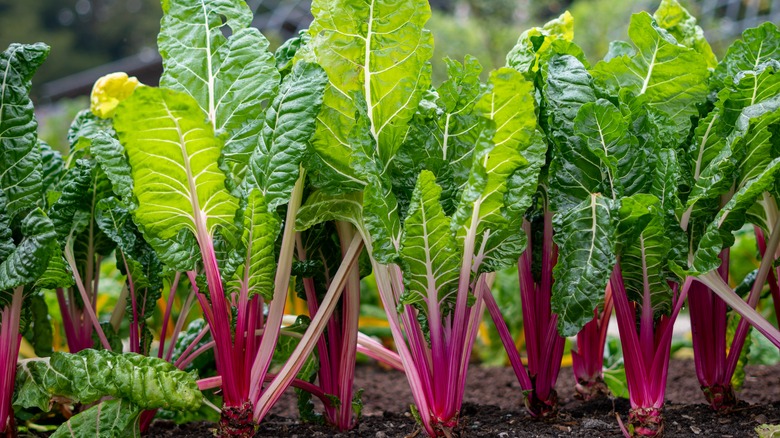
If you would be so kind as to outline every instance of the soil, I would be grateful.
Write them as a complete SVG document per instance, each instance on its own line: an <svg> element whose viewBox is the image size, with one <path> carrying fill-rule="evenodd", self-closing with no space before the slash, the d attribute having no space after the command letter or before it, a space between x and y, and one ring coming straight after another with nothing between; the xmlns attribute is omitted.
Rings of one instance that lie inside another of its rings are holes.
<svg viewBox="0 0 780 438"><path fill-rule="evenodd" d="M470 370L459 430L460 437L494 437L501 438L524 437L622 437L615 415L617 411L625 420L629 407L628 401L624 399L594 401L585 403L574 399L573 380L570 369L562 369L557 387L561 409L556 420L544 422L531 418L520 405L520 388L511 368L487 368L474 365ZM693 361L675 360L670 364L665 411L666 437L735 437L756 436L754 430L759 424L780 424L780 366L747 366L745 384L739 394L741 404L730 414L717 414L709 409L696 380ZM374 437L379 438L423 436L409 413L409 405L412 399L406 380L400 372L384 370L373 366L360 366L356 371L356 388L363 388L364 415L356 429L347 433L338 433L324 425L301 424L297 419L295 399L292 391L284 396L261 425L256 437ZM212 437L213 423L192 423L180 426L164 421L156 421L148 436L159 437Z"/></svg>

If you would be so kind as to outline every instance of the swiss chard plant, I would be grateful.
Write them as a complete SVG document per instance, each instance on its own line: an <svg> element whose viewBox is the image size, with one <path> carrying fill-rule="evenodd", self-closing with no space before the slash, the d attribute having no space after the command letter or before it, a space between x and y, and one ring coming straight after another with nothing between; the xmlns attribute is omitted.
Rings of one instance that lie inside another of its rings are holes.
<svg viewBox="0 0 780 438"><path fill-rule="evenodd" d="M780 30L773 24L767 23L759 27L746 30L741 40L735 42L715 68L709 83L712 100L696 129L689 149L691 194L683 217L692 241L700 244L695 261L712 265L718 262L713 256L720 245L718 279L712 271L701 276L705 280L691 285L689 298L697 376L707 399L713 409L732 409L737 401L732 381L743 360L743 350L749 331L747 320L728 317L726 302L711 293L713 283L722 289L728 285L729 249L733 241L727 230L734 230L747 221L754 224L762 258L746 300L751 307L756 306L764 285L768 279L773 295L777 295L776 273L772 266L777 254L777 198L772 183L772 160L778 156L771 145L779 124L778 95L780 91ZM717 218L719 223L717 227L707 224ZM719 227L721 235L711 238ZM722 220L728 216L732 225Z"/></svg>
<svg viewBox="0 0 780 438"><path fill-rule="evenodd" d="M334 13L348 3L313 2L314 21L310 29L311 41L299 57L317 61L328 73L330 83L312 143L315 154L312 181L317 189L308 196L299 216L300 228L307 228L325 220L351 221L366 243L378 289L414 398L416 416L429 435L448 435L457 424L470 354L495 269L515 263L526 242L521 230L522 214L530 203L545 150L537 127L533 85L509 67L492 73L488 85L479 82L480 65L470 57L462 64L448 60L449 79L436 89L430 88L431 37L424 25L429 15L428 2L411 0L396 4L381 2L357 6L349 3L350 18Z"/></svg>
<svg viewBox="0 0 780 438"><path fill-rule="evenodd" d="M747 152L759 147L762 136L750 122L750 109L743 117L741 133L728 136L728 149L696 157L722 157L720 170L707 172L699 190L690 181L695 160L690 160L691 140L708 96L707 80L716 61L693 18L675 2L665 0L653 17L646 13L633 15L629 29L630 42L614 42L606 58L589 70L571 55L556 55L550 61L545 91L548 102L567 102L551 115L551 126L561 131L555 144L559 149L551 165L553 204L558 213L559 260L552 306L560 316L562 334L575 334L592 316L609 280L621 337L631 406L626 434L655 437L663 431L662 409L667 374L672 328L694 281L701 281L772 340L777 340L777 332L724 283L716 271L720 262L718 253L733 242L732 232L744 223L746 209L774 182L776 167L768 157ZM707 216L695 207L728 191L734 183L722 181L723 169L749 157L756 159L735 186L733 196L714 217L704 218L698 227L690 227L688 218ZM713 196L711 185L727 188Z"/></svg>

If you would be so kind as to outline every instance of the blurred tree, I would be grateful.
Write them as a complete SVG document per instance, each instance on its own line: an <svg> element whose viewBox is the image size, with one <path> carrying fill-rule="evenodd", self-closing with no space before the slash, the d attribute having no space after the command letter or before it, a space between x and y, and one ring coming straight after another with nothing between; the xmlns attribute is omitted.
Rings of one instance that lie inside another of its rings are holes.
<svg viewBox="0 0 780 438"><path fill-rule="evenodd" d="M30 43L42 40L52 47L51 54L36 76L36 82L43 82L61 77L120 58L137 53L146 47L155 48L161 13L159 0L0 0L0 47L5 48L12 42Z"/></svg>

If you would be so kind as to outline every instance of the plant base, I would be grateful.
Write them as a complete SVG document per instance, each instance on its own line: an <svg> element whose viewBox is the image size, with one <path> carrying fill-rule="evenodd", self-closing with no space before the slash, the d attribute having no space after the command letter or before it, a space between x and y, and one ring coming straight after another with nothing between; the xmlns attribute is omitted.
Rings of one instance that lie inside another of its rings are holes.
<svg viewBox="0 0 780 438"><path fill-rule="evenodd" d="M725 412L731 411L737 404L737 397L731 384L725 385L715 385L707 387L703 386L701 388L711 408L716 411Z"/></svg>
<svg viewBox="0 0 780 438"><path fill-rule="evenodd" d="M593 380L585 381L578 381L575 387L575 398L585 401L607 398L610 393L606 384L601 377L597 377Z"/></svg>
<svg viewBox="0 0 780 438"><path fill-rule="evenodd" d="M544 400L538 398L535 391L531 391L524 397L524 404L529 413L536 418L543 419L548 419L557 417L558 409L558 398L556 390L551 390L549 397Z"/></svg>
<svg viewBox="0 0 780 438"><path fill-rule="evenodd" d="M253 415L252 402L246 401L240 406L223 406L221 416L217 430L217 436L223 437L250 438L254 436L256 430L256 426L253 420Z"/></svg>
<svg viewBox="0 0 780 438"><path fill-rule="evenodd" d="M634 437L663 437L664 423L661 409L650 407L648 408L642 408L630 409L628 417L629 430Z"/></svg>

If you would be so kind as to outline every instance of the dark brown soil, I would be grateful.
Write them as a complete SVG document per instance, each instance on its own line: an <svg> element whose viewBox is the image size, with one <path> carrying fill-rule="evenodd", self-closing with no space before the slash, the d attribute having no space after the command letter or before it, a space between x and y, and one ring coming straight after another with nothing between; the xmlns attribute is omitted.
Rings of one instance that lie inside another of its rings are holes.
<svg viewBox="0 0 780 438"><path fill-rule="evenodd" d="M520 389L511 369L473 366L470 370L460 429L460 437L622 437L615 416L615 411L625 417L629 408L627 400L606 400L584 403L573 398L573 377L570 369L562 369L557 388L562 409L555 421L543 422L532 419L520 406ZM707 407L695 377L692 361L675 360L670 366L665 413L667 437L733 437L756 436L754 428L762 423L780 424L780 366L749 366L744 387L740 393L741 405L731 414L716 414ZM356 387L364 389L364 416L355 431L340 434L325 426L299 423L292 391L277 404L258 430L257 437L403 437L415 435L418 429L408 410L411 397L407 382L400 372L383 370L370 366L358 367L356 374ZM199 423L177 426L169 422L157 421L148 436L161 437L211 437L213 424Z"/></svg>

